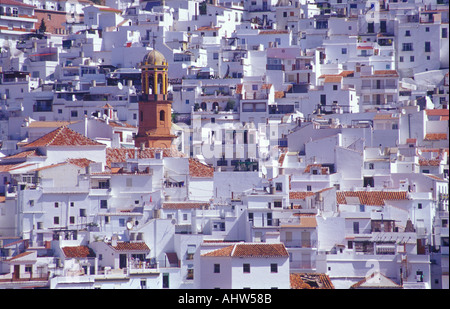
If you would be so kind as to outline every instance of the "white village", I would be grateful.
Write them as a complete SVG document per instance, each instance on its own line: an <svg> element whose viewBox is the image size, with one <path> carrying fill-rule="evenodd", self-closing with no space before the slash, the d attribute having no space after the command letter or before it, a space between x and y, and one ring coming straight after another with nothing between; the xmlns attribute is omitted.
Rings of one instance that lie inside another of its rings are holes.
<svg viewBox="0 0 450 309"><path fill-rule="evenodd" d="M163 290L226 289L449 289L449 1L441 0L0 0L0 289L158 289Z"/></svg>

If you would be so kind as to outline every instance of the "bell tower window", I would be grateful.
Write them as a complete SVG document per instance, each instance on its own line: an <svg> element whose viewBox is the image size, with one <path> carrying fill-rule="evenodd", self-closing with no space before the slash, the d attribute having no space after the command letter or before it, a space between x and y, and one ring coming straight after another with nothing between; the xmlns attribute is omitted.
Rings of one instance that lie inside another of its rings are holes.
<svg viewBox="0 0 450 309"><path fill-rule="evenodd" d="M161 121L165 121L165 114L164 110L161 110L159 114L160 120Z"/></svg>

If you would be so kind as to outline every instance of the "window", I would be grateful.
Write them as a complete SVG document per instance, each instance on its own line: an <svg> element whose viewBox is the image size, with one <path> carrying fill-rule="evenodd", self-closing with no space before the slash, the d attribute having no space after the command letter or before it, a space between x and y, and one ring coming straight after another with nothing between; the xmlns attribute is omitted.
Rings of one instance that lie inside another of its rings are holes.
<svg viewBox="0 0 450 309"><path fill-rule="evenodd" d="M403 43L402 46L402 51L413 51L413 43Z"/></svg>
<svg viewBox="0 0 450 309"><path fill-rule="evenodd" d="M120 219L119 220L119 226L121 227L125 227L125 220L126 219L122 218Z"/></svg>
<svg viewBox="0 0 450 309"><path fill-rule="evenodd" d="M276 191L282 191L282 183L276 183Z"/></svg>
<svg viewBox="0 0 450 309"><path fill-rule="evenodd" d="M429 32L430 30L429 26L428 28L427 26L425 29L425 32Z"/></svg>
<svg viewBox="0 0 450 309"><path fill-rule="evenodd" d="M410 62L414 62L415 61L415 57L414 56L410 56Z"/></svg>
<svg viewBox="0 0 450 309"><path fill-rule="evenodd" d="M411 30L406 30L405 33L406 38L407 37L411 36L410 31Z"/></svg>
<svg viewBox="0 0 450 309"><path fill-rule="evenodd" d="M57 202L55 202L54 205L55 208L58 208L59 207L59 203Z"/></svg>
<svg viewBox="0 0 450 309"><path fill-rule="evenodd" d="M70 202L70 207L74 207L74 202Z"/></svg>
<svg viewBox="0 0 450 309"><path fill-rule="evenodd" d="M272 273L278 273L278 265L276 263L272 263L270 264L271 272Z"/></svg>
<svg viewBox="0 0 450 309"><path fill-rule="evenodd" d="M338 90L338 85L333 85L333 89L334 91Z"/></svg>
<svg viewBox="0 0 450 309"><path fill-rule="evenodd" d="M146 289L147 283L145 279L141 279L140 283L141 289Z"/></svg>
<svg viewBox="0 0 450 309"><path fill-rule="evenodd" d="M59 223L59 217L54 217L54 220L53 221L55 225L58 225Z"/></svg>
<svg viewBox="0 0 450 309"><path fill-rule="evenodd" d="M75 109L75 111L71 111L71 117L78 117L78 113Z"/></svg>
<svg viewBox="0 0 450 309"><path fill-rule="evenodd" d="M165 121L165 112L166 111L162 110L160 112L159 119L160 117L160 121Z"/></svg>
<svg viewBox="0 0 450 309"><path fill-rule="evenodd" d="M86 209L80 209L80 217L86 217Z"/></svg>
<svg viewBox="0 0 450 309"><path fill-rule="evenodd" d="M243 266L243 272L246 273L250 273L250 264L246 263L244 263Z"/></svg>
<svg viewBox="0 0 450 309"><path fill-rule="evenodd" d="M214 273L220 273L220 264L214 264Z"/></svg>
<svg viewBox="0 0 450 309"><path fill-rule="evenodd" d="M448 32L447 28L442 28L441 33L441 38L447 38L448 36Z"/></svg>
<svg viewBox="0 0 450 309"><path fill-rule="evenodd" d="M404 61L404 57L402 56L399 57L399 62L403 62Z"/></svg>
<svg viewBox="0 0 450 309"><path fill-rule="evenodd" d="M256 91L257 89L258 91L258 85L252 85L252 90Z"/></svg>
<svg viewBox="0 0 450 309"><path fill-rule="evenodd" d="M342 48L341 50L341 54L347 54L347 48Z"/></svg>
<svg viewBox="0 0 450 309"><path fill-rule="evenodd" d="M105 209L107 208L107 200L100 200L100 208Z"/></svg>
<svg viewBox="0 0 450 309"><path fill-rule="evenodd" d="M311 191L312 189L311 185L307 185L307 191Z"/></svg>
<svg viewBox="0 0 450 309"><path fill-rule="evenodd" d="M418 203L418 209L422 209L422 203Z"/></svg>
<svg viewBox="0 0 450 309"><path fill-rule="evenodd" d="M425 52L431 52L431 43L429 42L425 42Z"/></svg>
<svg viewBox="0 0 450 309"><path fill-rule="evenodd" d="M163 273L163 278L162 287L165 288L169 288L169 273Z"/></svg>
<svg viewBox="0 0 450 309"><path fill-rule="evenodd" d="M69 219L70 224L75 224L75 217L74 216L70 216Z"/></svg>
<svg viewBox="0 0 450 309"><path fill-rule="evenodd" d="M359 234L359 222L353 222L353 233L355 234Z"/></svg>
<svg viewBox="0 0 450 309"><path fill-rule="evenodd" d="M187 214L183 214L183 219L184 221L188 220L188 215Z"/></svg>

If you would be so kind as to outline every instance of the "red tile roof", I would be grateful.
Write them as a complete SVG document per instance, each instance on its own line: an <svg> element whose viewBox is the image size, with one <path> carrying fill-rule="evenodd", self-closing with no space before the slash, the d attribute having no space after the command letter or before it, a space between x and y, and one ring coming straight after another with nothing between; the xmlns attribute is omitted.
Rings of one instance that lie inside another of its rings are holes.
<svg viewBox="0 0 450 309"><path fill-rule="evenodd" d="M192 158L189 158L189 173L191 177L200 178L204 177L209 178L213 177L214 175L214 168L205 164L202 163L196 159Z"/></svg>
<svg viewBox="0 0 450 309"><path fill-rule="evenodd" d="M447 109L427 109L426 112L427 116L449 116L449 110Z"/></svg>
<svg viewBox="0 0 450 309"><path fill-rule="evenodd" d="M326 76L324 79L324 83L339 83L341 82L343 77L341 76Z"/></svg>
<svg viewBox="0 0 450 309"><path fill-rule="evenodd" d="M305 198L310 196L314 196L315 194L314 192L306 191L292 191L290 192L289 193L289 199L291 200L296 199L300 199L304 200Z"/></svg>
<svg viewBox="0 0 450 309"><path fill-rule="evenodd" d="M445 133L428 133L430 134L426 134L424 140L443 140L447 139L447 134Z"/></svg>
<svg viewBox="0 0 450 309"><path fill-rule="evenodd" d="M346 197L358 197L360 201L360 204L376 206L384 206L386 200L407 200L407 191L341 191L336 193L337 204L347 204Z"/></svg>
<svg viewBox="0 0 450 309"><path fill-rule="evenodd" d="M111 166L111 162L112 163L126 162L127 159L135 159L135 149L121 148L106 148L106 162L107 166ZM136 149L137 154L137 158L142 159L150 158L154 158L157 151L163 151L163 157L184 157L184 154L174 149L170 148L147 148L143 150L139 149Z"/></svg>
<svg viewBox="0 0 450 309"><path fill-rule="evenodd" d="M68 128L63 126L56 129L36 140L30 143L23 146L23 147L28 148L42 147L53 146L99 146L104 145L86 137Z"/></svg>
<svg viewBox="0 0 450 309"><path fill-rule="evenodd" d="M354 75L354 71L350 70L345 70L341 72L340 71L339 75L345 77L353 77Z"/></svg>
<svg viewBox="0 0 450 309"><path fill-rule="evenodd" d="M208 209L210 205L209 203L205 202L174 202L170 203L166 202L162 204L162 208L165 209Z"/></svg>
<svg viewBox="0 0 450 309"><path fill-rule="evenodd" d="M331 281L328 275L319 273L290 273L290 284L292 289L334 289L334 286Z"/></svg>
<svg viewBox="0 0 450 309"><path fill-rule="evenodd" d="M260 31L259 34L286 34L290 33L286 30L263 30L265 31Z"/></svg>
<svg viewBox="0 0 450 309"><path fill-rule="evenodd" d="M88 166L92 163L94 163L94 161L84 158L74 158L70 159L67 159L68 164L69 163L83 168Z"/></svg>
<svg viewBox="0 0 450 309"><path fill-rule="evenodd" d="M29 150L20 152L16 154L12 155L2 158L3 159L10 159L23 158L39 156L39 155L36 150L32 149L34 150Z"/></svg>
<svg viewBox="0 0 450 309"><path fill-rule="evenodd" d="M284 245L284 244L253 243L239 243L223 248L212 251L202 255L202 256L215 257L241 257L239 258L248 257L256 258L279 257L288 257L289 255Z"/></svg>
<svg viewBox="0 0 450 309"><path fill-rule="evenodd" d="M62 250L66 258L80 258L95 257L95 255L94 251L90 248L86 246L76 246L72 247L63 247Z"/></svg>
<svg viewBox="0 0 450 309"><path fill-rule="evenodd" d="M150 250L146 244L145 242L117 242L117 245L113 247L111 243L108 244L117 251L150 251Z"/></svg>
<svg viewBox="0 0 450 309"><path fill-rule="evenodd" d="M31 8L35 8L34 6L23 3L18 1L12 0L0 0L0 4L3 5L9 5L23 7Z"/></svg>
<svg viewBox="0 0 450 309"><path fill-rule="evenodd" d="M429 160L425 159L419 159L419 165L422 166L439 166L441 164L441 160L439 159L433 159Z"/></svg>

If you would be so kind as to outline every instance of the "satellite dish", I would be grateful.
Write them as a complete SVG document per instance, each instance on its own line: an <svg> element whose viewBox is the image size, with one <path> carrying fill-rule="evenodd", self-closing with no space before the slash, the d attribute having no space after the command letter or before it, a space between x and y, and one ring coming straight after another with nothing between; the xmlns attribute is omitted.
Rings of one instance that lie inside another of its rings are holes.
<svg viewBox="0 0 450 309"><path fill-rule="evenodd" d="M121 82L118 82L117 86L119 90L122 90L123 88L123 86Z"/></svg>
<svg viewBox="0 0 450 309"><path fill-rule="evenodd" d="M133 222L132 221L128 221L126 224L128 230L131 230L133 227Z"/></svg>

